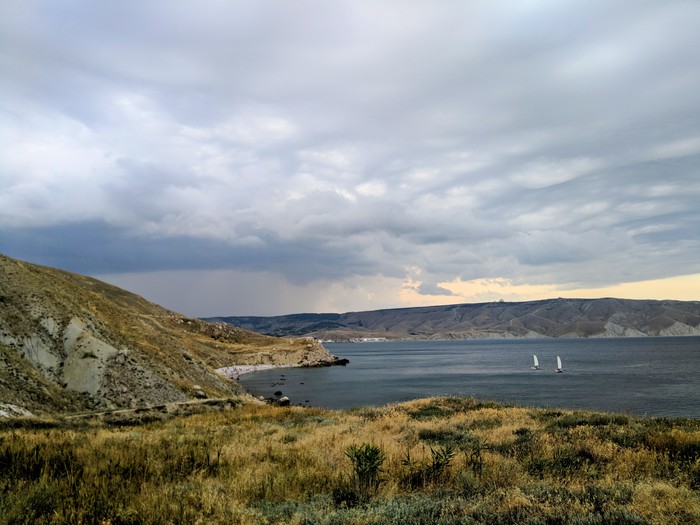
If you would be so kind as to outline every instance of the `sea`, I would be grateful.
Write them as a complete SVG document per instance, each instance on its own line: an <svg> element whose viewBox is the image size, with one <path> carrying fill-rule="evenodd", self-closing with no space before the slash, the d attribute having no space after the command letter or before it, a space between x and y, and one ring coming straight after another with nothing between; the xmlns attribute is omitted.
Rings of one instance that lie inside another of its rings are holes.
<svg viewBox="0 0 700 525"><path fill-rule="evenodd" d="M700 337L646 337L642 338L581 339L524 339L324 343L331 353L350 360L349 365L320 368L281 368L242 375L239 380L242 386L254 395L274 398L277 391L288 397L293 405L335 408L373 407L432 396L460 396L530 407L585 409L643 416L700 418ZM557 355L561 357L564 373L555 373ZM532 370L534 354L539 358L540 370Z"/></svg>

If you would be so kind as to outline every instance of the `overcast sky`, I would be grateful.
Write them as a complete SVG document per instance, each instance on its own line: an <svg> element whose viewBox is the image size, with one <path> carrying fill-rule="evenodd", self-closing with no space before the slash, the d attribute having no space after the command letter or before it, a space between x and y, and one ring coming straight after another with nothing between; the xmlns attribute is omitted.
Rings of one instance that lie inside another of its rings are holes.
<svg viewBox="0 0 700 525"><path fill-rule="evenodd" d="M700 2L694 0L410 1L367 0L329 1L60 1L2 0L0 14L0 253L101 278L188 315L267 315L315 311L345 311L428 304L533 299L562 296L700 299Z"/></svg>

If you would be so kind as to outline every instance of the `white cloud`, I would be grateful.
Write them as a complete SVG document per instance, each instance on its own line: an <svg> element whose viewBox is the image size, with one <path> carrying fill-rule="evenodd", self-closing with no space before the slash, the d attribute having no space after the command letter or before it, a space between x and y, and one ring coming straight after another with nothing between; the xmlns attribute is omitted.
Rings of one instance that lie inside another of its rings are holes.
<svg viewBox="0 0 700 525"><path fill-rule="evenodd" d="M593 171L601 166L601 162L588 158L576 158L563 161L547 160L539 160L514 173L510 176L510 180L515 184L532 189L540 189L570 181Z"/></svg>
<svg viewBox="0 0 700 525"><path fill-rule="evenodd" d="M648 158L651 160L658 160L678 158L696 155L700 154L700 136L695 136L678 140L677 140L654 147L649 151Z"/></svg>
<svg viewBox="0 0 700 525"><path fill-rule="evenodd" d="M387 191L386 183L376 180L372 180L363 183L356 186L356 192L361 195L369 197L381 197L385 195Z"/></svg>
<svg viewBox="0 0 700 525"><path fill-rule="evenodd" d="M465 2L442 6L412 2L206 2L196 7L168 2L99 4L77 0L66 7L38 0L4 3L0 8L0 137L0 251L91 273L154 271L232 271L234 281L259 270L280 287L289 282L310 309L323 307L316 293L296 289L315 283L355 307L404 301L405 267L419 267L424 292L443 292L437 287L457 279L511 279L562 286L696 274L700 143L700 57L700 6L690 2L532 2L506 6L497 2ZM91 238L91 256L70 239Z"/></svg>

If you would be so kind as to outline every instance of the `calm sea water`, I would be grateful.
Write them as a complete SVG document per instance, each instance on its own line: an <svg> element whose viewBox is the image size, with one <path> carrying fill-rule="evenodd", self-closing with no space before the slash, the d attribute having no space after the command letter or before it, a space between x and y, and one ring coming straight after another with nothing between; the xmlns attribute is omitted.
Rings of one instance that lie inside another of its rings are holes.
<svg viewBox="0 0 700 525"><path fill-rule="evenodd" d="M410 341L375 343L337 343L325 345L331 353L351 360L346 367L278 369L244 375L239 382L253 394L271 397L279 389L295 404L333 408L376 406L436 395L465 396L526 406L576 408L656 416L700 418L700 337L648 338L443 341ZM561 356L565 373L555 374L556 355ZM541 370L531 370L533 353L538 356Z"/></svg>

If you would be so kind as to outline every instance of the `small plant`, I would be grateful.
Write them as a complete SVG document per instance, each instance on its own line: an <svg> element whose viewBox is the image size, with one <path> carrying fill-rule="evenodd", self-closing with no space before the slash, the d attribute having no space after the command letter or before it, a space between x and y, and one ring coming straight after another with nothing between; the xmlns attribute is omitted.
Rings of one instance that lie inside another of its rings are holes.
<svg viewBox="0 0 700 525"><path fill-rule="evenodd" d="M455 450L453 446L449 444L434 448L430 448L431 455L430 462L422 462L416 461L411 458L410 451L407 451L406 455L402 462L407 471L404 477L404 484L413 489L419 488L429 483L439 482L445 477L447 469L455 454Z"/></svg>
<svg viewBox="0 0 700 525"><path fill-rule="evenodd" d="M461 490L461 493L464 497L469 498L474 496L478 494L480 490L480 481L474 473L470 471L465 471L460 472L458 479L459 486Z"/></svg>
<svg viewBox="0 0 700 525"><path fill-rule="evenodd" d="M514 435L516 436L516 440L510 445L510 453L519 460L522 461L532 454L534 435L530 428L522 427L514 431Z"/></svg>
<svg viewBox="0 0 700 525"><path fill-rule="evenodd" d="M385 459L383 451L378 447L368 443L360 445L351 445L344 453L352 462L357 484L358 492L360 499L365 501L376 492L381 482L380 474L382 471L382 465Z"/></svg>
<svg viewBox="0 0 700 525"><path fill-rule="evenodd" d="M431 448L431 462L429 468L429 475L432 481L440 479L445 475L447 467L448 467L455 454L454 448L450 445L445 445L435 449Z"/></svg>
<svg viewBox="0 0 700 525"><path fill-rule="evenodd" d="M476 438L465 444L460 447L461 451L464 453L466 466L478 477L480 478L483 472L484 462L482 451L488 448L477 438Z"/></svg>

